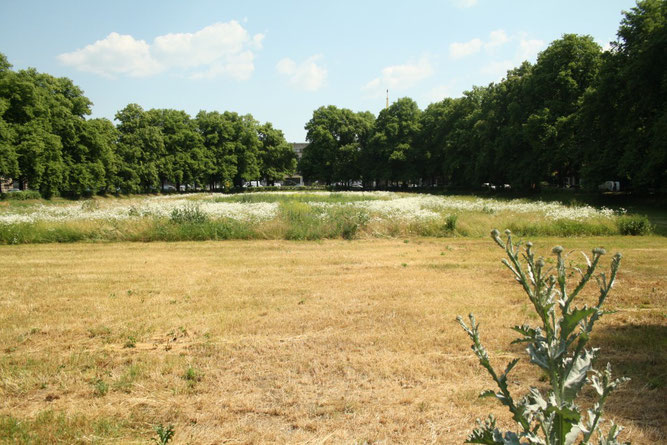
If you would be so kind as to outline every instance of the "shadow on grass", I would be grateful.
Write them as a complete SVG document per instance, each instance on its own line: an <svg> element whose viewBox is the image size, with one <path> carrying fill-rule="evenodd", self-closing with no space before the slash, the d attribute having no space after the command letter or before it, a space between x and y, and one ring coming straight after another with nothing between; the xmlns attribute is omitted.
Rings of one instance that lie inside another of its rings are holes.
<svg viewBox="0 0 667 445"><path fill-rule="evenodd" d="M628 193L595 193L571 190L551 190L532 193L510 191L467 193L470 195L485 198L492 198L497 200L506 201L517 199L524 199L530 201L559 202L572 207L587 205L594 207L605 207L617 210L624 209L630 214L646 215L654 227L654 233L661 236L667 236L667 196L662 195L648 196L635 195Z"/></svg>
<svg viewBox="0 0 667 445"><path fill-rule="evenodd" d="M624 385L619 393L611 396L606 410L614 415L619 415L632 420L644 428L657 432L657 439L667 437L667 426L664 421L667 417L667 384L667 325L644 325L630 324L596 329L591 343L596 347L601 347L600 354L597 360L596 369L603 369L607 362L611 363L614 377L627 376L632 380Z"/></svg>
<svg viewBox="0 0 667 445"><path fill-rule="evenodd" d="M659 325L631 325L615 326L596 330L592 342L601 348L601 354L600 361L605 361L605 357L612 362L613 367L618 370L614 374L621 374L633 379L633 383L649 389L658 389L664 391L667 396L667 326Z"/></svg>

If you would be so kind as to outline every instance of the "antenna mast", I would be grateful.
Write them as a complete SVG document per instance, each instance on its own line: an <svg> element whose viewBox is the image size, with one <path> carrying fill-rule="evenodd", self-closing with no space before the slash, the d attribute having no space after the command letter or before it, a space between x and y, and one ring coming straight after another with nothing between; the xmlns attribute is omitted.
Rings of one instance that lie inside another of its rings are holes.
<svg viewBox="0 0 667 445"><path fill-rule="evenodd" d="M388 88L386 91L386 109L388 109L389 105L389 101Z"/></svg>

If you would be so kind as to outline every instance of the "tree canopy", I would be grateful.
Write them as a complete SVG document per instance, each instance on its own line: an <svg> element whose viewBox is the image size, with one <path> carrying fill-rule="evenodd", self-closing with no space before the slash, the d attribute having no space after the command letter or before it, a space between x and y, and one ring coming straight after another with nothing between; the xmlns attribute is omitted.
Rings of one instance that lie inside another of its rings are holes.
<svg viewBox="0 0 667 445"><path fill-rule="evenodd" d="M138 104L130 104L116 113L117 126L107 119L86 119L93 104L71 80L40 73L33 69L14 71L4 55L0 54L0 177L15 178L47 197L57 194L79 196L120 191L127 193L156 192L170 183L178 189L206 185L213 189L241 186L245 181L263 178L270 182L280 180L294 172L296 165L295 155L281 132L268 123L261 124L249 115L242 116L232 112L201 112L193 119L185 111L170 109L153 109L146 111Z"/></svg>
<svg viewBox="0 0 667 445"><path fill-rule="evenodd" d="M430 105L422 112L411 98L402 98L380 113L371 128L362 132L351 131L354 112L330 106L317 109L306 126L309 143L300 166L306 177L328 183L362 179L366 185L447 185L471 188L483 183L510 184L514 188L534 189L545 183L557 186L579 185L592 190L603 181L617 181L638 191L666 190L667 186L667 31L667 3L663 0L643 0L624 15L618 33L618 41L606 52L588 35L565 34L540 53L535 64L525 62L508 72L502 81L483 87L474 87L458 98L448 98ZM355 145L349 156L344 153L351 140ZM349 137L363 133L369 137Z"/></svg>

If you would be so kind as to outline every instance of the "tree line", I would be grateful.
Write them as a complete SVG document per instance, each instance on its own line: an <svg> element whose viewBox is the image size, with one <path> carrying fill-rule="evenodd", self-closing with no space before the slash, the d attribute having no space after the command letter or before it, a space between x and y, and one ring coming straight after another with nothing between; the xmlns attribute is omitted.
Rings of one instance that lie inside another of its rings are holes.
<svg viewBox="0 0 667 445"><path fill-rule="evenodd" d="M502 81L483 87L474 87L459 98L447 98L421 110L411 98L399 99L376 116L367 112L358 113L332 106L318 108L305 127L309 144L304 150L299 167L305 178L330 184L363 181L365 186L442 185L476 188L483 183L507 184L520 189L538 188L541 183L563 186L574 184L592 188L607 180L620 181L624 187L642 191L666 189L667 181L667 2L663 0L643 0L623 15L617 39L606 52L588 35L565 34L540 53L535 64L526 62L509 71Z"/></svg>
<svg viewBox="0 0 667 445"><path fill-rule="evenodd" d="M623 15L617 39L606 52L589 36L567 34L540 53L535 64L526 62L511 70L502 81L468 91L458 98L447 98L422 110L411 98L402 98L376 115L330 106L318 108L305 126L308 143L298 167L306 180L332 184L350 184L359 180L369 187L408 185L478 188L481 183L510 184L513 188L530 189L545 183L561 186L575 184L593 188L603 181L613 180L640 191L667 189L667 0L643 0ZM0 52L0 177L15 178L48 197L58 194L74 196L121 191L125 193L156 192L168 184L198 188L227 189L259 178L271 183L295 172L296 157L282 132L269 123L261 124L250 115L201 111L193 118L183 111L168 109L143 110L138 104L130 104L116 114L117 126L107 119L89 119L92 103L70 79L59 78L31 69L15 71Z"/></svg>
<svg viewBox="0 0 667 445"><path fill-rule="evenodd" d="M201 111L193 118L183 111L170 109L153 109L146 111L136 104L130 104L116 114L117 126L107 119L85 119L91 112L92 103L70 79L59 78L31 69L14 71L4 55L0 53L0 177L13 178L48 197L55 195L78 196L112 192L135 193L157 192L169 183L179 190L183 187L222 189L241 186L245 181L261 179L271 183L293 173L296 168L296 158L291 146L285 139L283 133L268 123L260 124L250 115L240 115L233 112Z"/></svg>

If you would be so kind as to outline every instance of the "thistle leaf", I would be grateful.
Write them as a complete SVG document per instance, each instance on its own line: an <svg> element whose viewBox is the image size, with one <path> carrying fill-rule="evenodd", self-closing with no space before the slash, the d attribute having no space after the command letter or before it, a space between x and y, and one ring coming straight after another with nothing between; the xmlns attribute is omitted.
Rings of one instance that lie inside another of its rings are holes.
<svg viewBox="0 0 667 445"><path fill-rule="evenodd" d="M573 425L570 431L566 434L565 439L564 445L573 445L581 433L582 432L578 425Z"/></svg>
<svg viewBox="0 0 667 445"><path fill-rule="evenodd" d="M595 350L585 350L582 355L575 358L569 367L569 371L565 377L564 386L564 398L568 401L574 400L584 384L586 380L587 374L592 368L592 362L595 357Z"/></svg>
<svg viewBox="0 0 667 445"><path fill-rule="evenodd" d="M496 397L496 392L490 389L484 391L479 394L479 398Z"/></svg>
<svg viewBox="0 0 667 445"><path fill-rule="evenodd" d="M598 310L595 308L589 308L585 307L582 309L575 309L570 313L564 315L560 323L560 333L561 339L566 339L576 328L579 323L585 318L595 313Z"/></svg>

